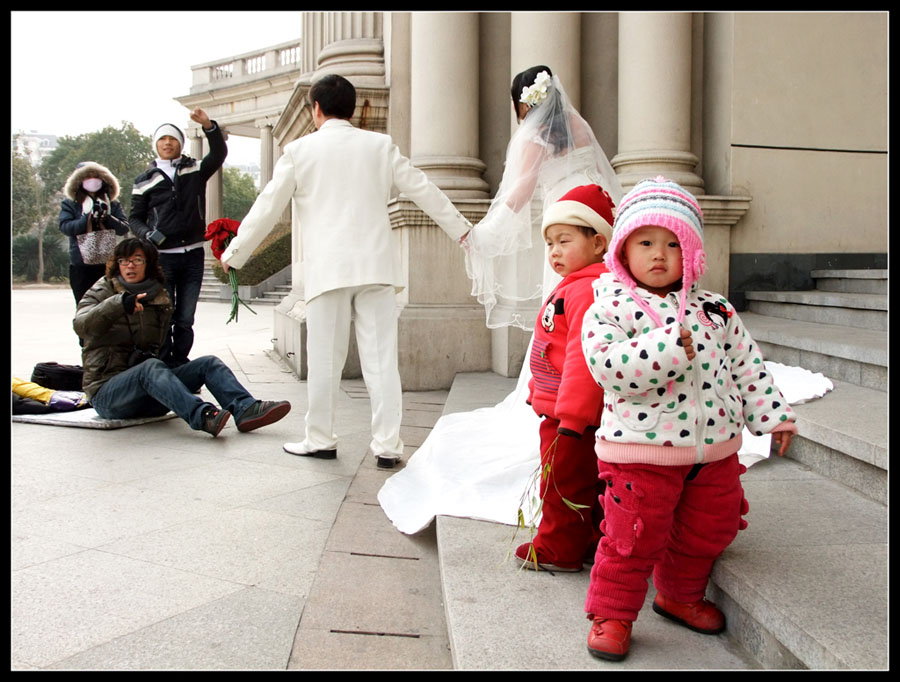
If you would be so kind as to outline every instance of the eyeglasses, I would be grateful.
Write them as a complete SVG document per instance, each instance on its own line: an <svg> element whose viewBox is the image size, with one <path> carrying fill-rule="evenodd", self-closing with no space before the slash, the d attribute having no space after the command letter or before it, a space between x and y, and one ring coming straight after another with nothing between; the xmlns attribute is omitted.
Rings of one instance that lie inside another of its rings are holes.
<svg viewBox="0 0 900 682"><path fill-rule="evenodd" d="M129 263L136 266L141 266L146 264L146 260L141 257L135 257L130 259L122 258L117 259L118 265L123 266Z"/></svg>

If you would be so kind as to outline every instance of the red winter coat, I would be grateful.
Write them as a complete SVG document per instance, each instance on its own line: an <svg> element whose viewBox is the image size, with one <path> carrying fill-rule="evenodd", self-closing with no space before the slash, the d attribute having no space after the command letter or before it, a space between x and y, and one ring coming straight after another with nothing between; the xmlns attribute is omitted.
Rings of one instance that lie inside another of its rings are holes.
<svg viewBox="0 0 900 682"><path fill-rule="evenodd" d="M581 343L582 324L585 313L593 302L592 282L608 270L603 263L595 263L565 277L548 298L535 326L530 362L532 377L529 382L530 395L529 402L537 414L560 421L559 433L580 436L588 426L598 426L603 409L603 391L589 371Z"/></svg>

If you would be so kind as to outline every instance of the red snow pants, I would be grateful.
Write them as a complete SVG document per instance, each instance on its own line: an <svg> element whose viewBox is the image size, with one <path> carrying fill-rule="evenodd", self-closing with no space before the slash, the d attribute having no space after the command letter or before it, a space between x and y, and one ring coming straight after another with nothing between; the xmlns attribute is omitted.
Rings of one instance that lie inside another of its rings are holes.
<svg viewBox="0 0 900 682"><path fill-rule="evenodd" d="M597 457L594 449L596 428L589 427L580 439L558 434L559 421L546 417L541 421L540 429L542 477L539 491L543 500L541 520L533 544L539 560L561 565L580 565L586 555L593 552L599 537L598 526L603 517L598 498L601 483L598 478ZM563 500L585 507L571 508Z"/></svg>
<svg viewBox="0 0 900 682"><path fill-rule="evenodd" d="M748 510L739 477L746 469L735 454L725 459L696 466L658 466L646 464L614 464L598 460L599 477L607 483L601 501L605 518L600 528L604 535L598 547L584 610L594 617L635 621L644 601L651 572L658 592L680 602L692 602L703 598L714 562L747 523L741 518Z"/></svg>

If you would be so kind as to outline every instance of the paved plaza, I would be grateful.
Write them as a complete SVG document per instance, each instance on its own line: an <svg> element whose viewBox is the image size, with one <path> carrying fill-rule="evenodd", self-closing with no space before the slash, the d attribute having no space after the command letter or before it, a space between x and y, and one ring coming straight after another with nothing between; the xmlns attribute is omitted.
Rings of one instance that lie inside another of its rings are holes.
<svg viewBox="0 0 900 682"><path fill-rule="evenodd" d="M285 455L281 443L301 437L307 389L271 352L272 307L259 306L257 317L242 309L238 323L226 325L229 303L200 303L194 357L211 352L221 357L256 398L292 401L293 411L280 423L243 435L230 423L216 440L176 419L111 431L12 423L12 607L11 664L13 669L152 670L419 669L741 669L757 667L726 635L705 638L650 614L642 617L638 646L624 663L605 663L590 657L584 646L589 624L581 610L589 575L522 572L506 557L515 529L498 524L444 517L413 537L396 532L376 501L377 492L391 472L379 470L365 452L369 439L369 403L362 380L345 380L339 406L339 457L333 462ZM35 363L47 360L80 365L78 342L70 324L75 305L68 288L26 288L13 290L11 374L27 380ZM498 402L515 382L489 373L462 375L452 390L404 394L403 434L409 457L444 410L460 411Z"/></svg>

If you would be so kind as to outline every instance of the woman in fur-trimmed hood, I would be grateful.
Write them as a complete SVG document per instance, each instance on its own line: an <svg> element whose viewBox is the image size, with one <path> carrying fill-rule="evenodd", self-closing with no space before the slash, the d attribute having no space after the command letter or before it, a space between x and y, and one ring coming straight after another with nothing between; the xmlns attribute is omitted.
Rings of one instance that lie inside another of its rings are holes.
<svg viewBox="0 0 900 682"><path fill-rule="evenodd" d="M122 236L129 232L129 224L118 199L120 186L112 172L101 164L90 161L79 163L66 181L63 190L65 197L62 202L59 218L59 230L69 238L70 265L69 270L70 285L77 303L88 289L105 274L105 264L116 244L115 235Z"/></svg>
<svg viewBox="0 0 900 682"><path fill-rule="evenodd" d="M98 178L103 183L101 189L94 192L100 195L107 196L111 202L118 198L120 190L119 182L108 168L96 162L88 161L79 163L66 181L63 190L66 197L74 201L82 201L87 192L82 186L83 181L90 178Z"/></svg>

